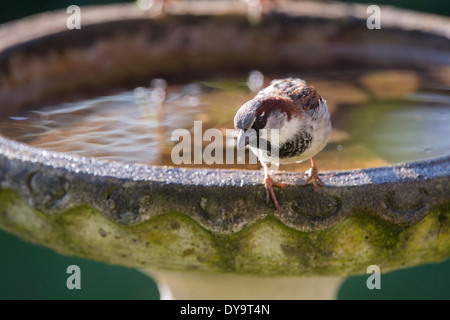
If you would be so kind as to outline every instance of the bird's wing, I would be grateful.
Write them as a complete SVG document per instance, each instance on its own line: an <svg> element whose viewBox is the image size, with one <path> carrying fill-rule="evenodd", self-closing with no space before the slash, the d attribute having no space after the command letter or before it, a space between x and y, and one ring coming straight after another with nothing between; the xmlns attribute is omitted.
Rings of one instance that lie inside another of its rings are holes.
<svg viewBox="0 0 450 320"><path fill-rule="evenodd" d="M290 99L295 106L300 109L300 112L306 111L317 108L319 105L319 101L320 97L319 95L313 86L308 86L302 79L298 79L288 78L290 79L273 80L270 86L262 90L258 93L257 97L263 98L272 97L282 97Z"/></svg>

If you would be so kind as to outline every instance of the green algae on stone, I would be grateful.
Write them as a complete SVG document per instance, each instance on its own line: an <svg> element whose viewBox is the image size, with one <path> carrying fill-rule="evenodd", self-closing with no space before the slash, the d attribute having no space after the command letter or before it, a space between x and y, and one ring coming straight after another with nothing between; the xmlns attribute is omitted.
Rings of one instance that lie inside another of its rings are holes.
<svg viewBox="0 0 450 320"><path fill-rule="evenodd" d="M183 214L173 212L156 216L136 225L125 225L112 221L93 208L87 205L78 206L58 214L46 215L30 206L11 190L0 190L0 224L6 230L26 239L49 247L63 253L130 267L149 268L164 270L191 270L262 275L340 275L365 273L367 266L375 264L386 270L444 259L450 255L450 202L445 203L432 209L429 214L415 224L408 226L394 225L369 212L356 212L339 223L325 230L308 232L296 230L286 226L273 216L268 216L235 233L220 233L207 230L194 220Z"/></svg>

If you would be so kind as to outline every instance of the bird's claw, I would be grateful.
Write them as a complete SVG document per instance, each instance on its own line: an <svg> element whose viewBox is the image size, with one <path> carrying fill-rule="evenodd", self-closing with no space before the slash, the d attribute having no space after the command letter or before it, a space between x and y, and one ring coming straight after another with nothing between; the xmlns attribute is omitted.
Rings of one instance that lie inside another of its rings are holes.
<svg viewBox="0 0 450 320"><path fill-rule="evenodd" d="M310 168L310 173L305 183L305 185L309 184L313 184L314 190L316 193L318 189L318 185L323 185L323 183L319 175L317 167L314 166Z"/></svg>
<svg viewBox="0 0 450 320"><path fill-rule="evenodd" d="M283 183L275 183L271 177L267 177L265 178L266 198L266 203L268 204L271 197L275 205L275 207L279 210L281 210L281 208L276 198L273 188L273 186L280 187L286 187L287 185Z"/></svg>

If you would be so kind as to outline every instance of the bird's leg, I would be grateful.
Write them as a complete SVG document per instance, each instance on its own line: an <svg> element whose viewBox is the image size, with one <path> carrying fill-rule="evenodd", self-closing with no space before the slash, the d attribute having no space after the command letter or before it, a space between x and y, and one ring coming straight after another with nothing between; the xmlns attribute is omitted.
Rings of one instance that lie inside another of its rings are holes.
<svg viewBox="0 0 450 320"><path fill-rule="evenodd" d="M281 208L276 198L273 188L273 186L280 187L286 187L287 185L282 183L278 183L274 182L272 178L270 177L269 172L270 162L269 164L262 162L261 162L263 166L264 170L265 178L266 198L266 203L269 203L269 199L272 198L277 209L281 211Z"/></svg>
<svg viewBox="0 0 450 320"><path fill-rule="evenodd" d="M314 187L314 191L317 191L318 187L318 185L322 185L323 184L322 181L319 176L318 170L315 164L314 157L312 157L310 158L311 162L310 175L306 181L305 185L306 184L312 183Z"/></svg>

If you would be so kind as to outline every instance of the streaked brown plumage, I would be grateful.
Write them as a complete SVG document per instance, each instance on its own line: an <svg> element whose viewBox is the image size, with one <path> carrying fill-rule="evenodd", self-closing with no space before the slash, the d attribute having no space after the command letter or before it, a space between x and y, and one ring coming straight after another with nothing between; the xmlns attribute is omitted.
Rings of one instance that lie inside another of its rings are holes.
<svg viewBox="0 0 450 320"><path fill-rule="evenodd" d="M265 170L265 185L267 193L266 200L272 198L277 208L281 208L275 196L272 186L284 186L274 183L269 174L269 167L273 164L283 164L303 161L309 158L311 162L311 173L306 183L313 183L315 190L322 183L313 157L324 148L330 136L331 128L330 115L325 101L312 86L307 85L302 79L291 79L273 80L271 85L261 90L254 98L243 105L238 111L234 119L235 129L239 131L238 136L238 147L249 145L250 149L257 155ZM272 139L270 134L263 134L264 130L271 133L275 128L279 137L278 142Z"/></svg>

